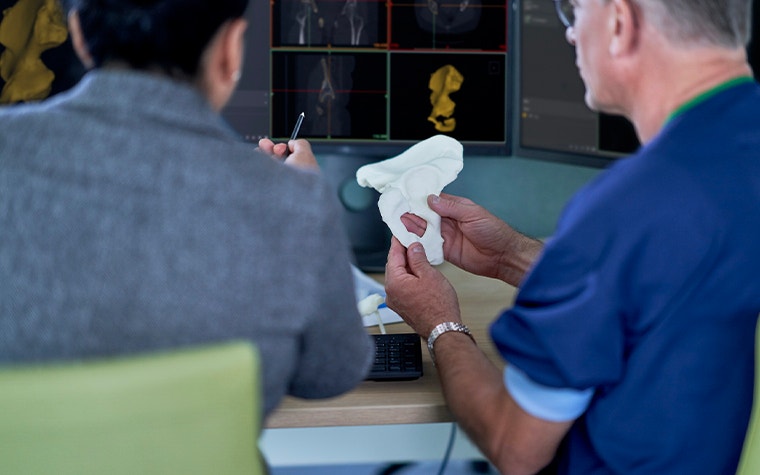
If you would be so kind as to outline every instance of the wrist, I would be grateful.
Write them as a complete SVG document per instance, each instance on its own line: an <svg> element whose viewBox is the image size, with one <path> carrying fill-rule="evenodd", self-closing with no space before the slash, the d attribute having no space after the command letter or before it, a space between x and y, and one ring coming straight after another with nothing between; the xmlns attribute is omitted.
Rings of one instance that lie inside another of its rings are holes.
<svg viewBox="0 0 760 475"><path fill-rule="evenodd" d="M510 251L503 253L499 260L500 264L500 274L497 278L507 283L516 287L520 285L525 276L531 269L541 253L545 244L538 240L522 235L520 240L514 243Z"/></svg>
<svg viewBox="0 0 760 475"><path fill-rule="evenodd" d="M436 364L434 345L438 337L448 332L456 332L463 333L469 336L475 344L475 340L468 327L462 323L456 322L443 322L434 327L427 339L427 344L430 355L434 365Z"/></svg>

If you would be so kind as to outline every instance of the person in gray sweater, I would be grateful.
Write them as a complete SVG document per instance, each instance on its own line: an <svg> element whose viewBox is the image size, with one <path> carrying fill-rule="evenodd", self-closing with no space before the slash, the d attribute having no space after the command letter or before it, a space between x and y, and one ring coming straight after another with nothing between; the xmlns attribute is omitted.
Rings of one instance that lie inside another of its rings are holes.
<svg viewBox="0 0 760 475"><path fill-rule="evenodd" d="M218 115L234 90L242 63L247 0L74 0L69 7L69 26L75 48L89 71L75 88L40 103L0 108L0 364L104 357L237 339L254 341L263 357L265 414L269 414L286 394L304 398L328 398L351 390L366 377L375 350L355 305L348 239L333 217L340 212L337 197L320 173L283 163L284 148L294 164L316 164L307 140L296 140L283 145L264 140L259 150L241 140Z"/></svg>

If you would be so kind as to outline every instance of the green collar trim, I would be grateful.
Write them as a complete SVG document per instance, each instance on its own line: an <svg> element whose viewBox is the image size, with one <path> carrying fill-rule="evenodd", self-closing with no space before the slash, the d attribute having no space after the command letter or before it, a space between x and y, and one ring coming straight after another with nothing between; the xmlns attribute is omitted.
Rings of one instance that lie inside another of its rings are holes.
<svg viewBox="0 0 760 475"><path fill-rule="evenodd" d="M666 123L690 109L723 91L737 85L752 82L754 82L754 78L749 76L742 76L727 81L712 88L700 94L683 104L668 116Z"/></svg>

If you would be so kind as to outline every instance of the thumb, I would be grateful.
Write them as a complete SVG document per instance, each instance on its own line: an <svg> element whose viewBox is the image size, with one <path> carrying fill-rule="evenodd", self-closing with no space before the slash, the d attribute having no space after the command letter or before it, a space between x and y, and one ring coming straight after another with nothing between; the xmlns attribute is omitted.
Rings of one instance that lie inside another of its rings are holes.
<svg viewBox="0 0 760 475"><path fill-rule="evenodd" d="M466 213L471 210L469 207L463 205L472 205L473 203L468 199L442 193L440 196L436 195L429 195L427 201L430 208L435 212L442 217L448 217L456 220L460 220L465 217Z"/></svg>
<svg viewBox="0 0 760 475"><path fill-rule="evenodd" d="M432 267L428 261L424 248L420 242L413 242L407 249L407 257L408 265L413 274L418 276Z"/></svg>

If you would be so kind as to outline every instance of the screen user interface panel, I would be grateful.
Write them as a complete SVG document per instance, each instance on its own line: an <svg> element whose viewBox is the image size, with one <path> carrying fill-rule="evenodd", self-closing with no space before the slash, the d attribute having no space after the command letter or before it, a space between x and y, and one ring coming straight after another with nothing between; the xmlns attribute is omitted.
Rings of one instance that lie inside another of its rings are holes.
<svg viewBox="0 0 760 475"><path fill-rule="evenodd" d="M565 36L566 30L557 16L553 2L546 0L517 0L515 4L517 10L516 55L518 78L516 105L518 111L516 154L534 157L536 153L554 152L556 157L572 160L574 156L579 160L583 157L596 157L601 164L634 151L640 146L632 125L622 117L597 113L587 107L584 100L585 89L576 66L574 48L567 41Z"/></svg>
<svg viewBox="0 0 760 475"><path fill-rule="evenodd" d="M232 126L251 141L266 135L279 140L289 137L298 115L304 111L306 118L299 134L316 145L407 145L440 133L449 135L472 147L483 147L504 152L508 151L507 24L506 1L485 0L454 3L414 0L404 3L377 1L356 1L284 0L270 2L265 11L266 25L258 14L249 13L249 31L264 28L268 31L266 59L246 68L240 86L225 114ZM257 101L259 113L267 109L267 121L255 116ZM258 39L249 39L249 49L257 49ZM265 84L261 80L264 65L268 66Z"/></svg>

